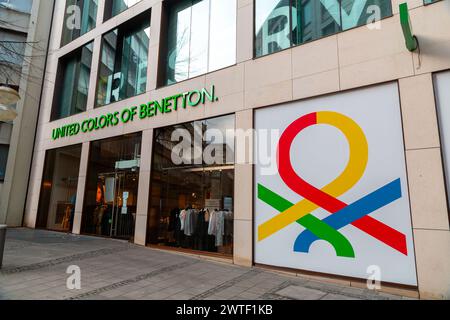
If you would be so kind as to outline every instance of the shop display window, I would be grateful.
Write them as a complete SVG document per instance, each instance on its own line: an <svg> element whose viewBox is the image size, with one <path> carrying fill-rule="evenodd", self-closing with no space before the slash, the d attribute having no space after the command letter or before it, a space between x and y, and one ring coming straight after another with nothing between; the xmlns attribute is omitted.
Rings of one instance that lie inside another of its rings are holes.
<svg viewBox="0 0 450 320"><path fill-rule="evenodd" d="M154 141L152 169L150 204L147 235L149 244L160 246L214 253L224 255L233 255L234 201L234 137L235 117L234 115L183 124L156 130ZM209 156L214 157L214 161L210 161Z"/></svg>
<svg viewBox="0 0 450 320"><path fill-rule="evenodd" d="M76 145L47 151L44 166L44 171L41 188L36 226L39 228L58 231L71 232L72 230L75 208L78 183L79 170L81 154L81 145Z"/></svg>
<svg viewBox="0 0 450 320"><path fill-rule="evenodd" d="M130 240L134 237L135 222L137 207L137 197L139 177L141 142L141 134L133 134L105 140L97 141L91 143L82 222L82 232L86 234Z"/></svg>

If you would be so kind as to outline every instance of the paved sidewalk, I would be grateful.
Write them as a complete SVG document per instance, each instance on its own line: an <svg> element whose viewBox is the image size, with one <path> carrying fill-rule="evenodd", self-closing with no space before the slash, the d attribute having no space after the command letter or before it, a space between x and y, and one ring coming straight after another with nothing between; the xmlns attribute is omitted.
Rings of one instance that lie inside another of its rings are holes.
<svg viewBox="0 0 450 320"><path fill-rule="evenodd" d="M258 268L246 268L224 263L218 263L185 255L144 248L121 241L27 229L9 229L7 235L3 268L0 272L0 299L36 300L59 299L125 299L224 300L293 299L298 300L357 299L402 299L402 297L355 288L329 284L277 273ZM65 270L72 265L81 267L81 290L68 290L66 286L68 275Z"/></svg>

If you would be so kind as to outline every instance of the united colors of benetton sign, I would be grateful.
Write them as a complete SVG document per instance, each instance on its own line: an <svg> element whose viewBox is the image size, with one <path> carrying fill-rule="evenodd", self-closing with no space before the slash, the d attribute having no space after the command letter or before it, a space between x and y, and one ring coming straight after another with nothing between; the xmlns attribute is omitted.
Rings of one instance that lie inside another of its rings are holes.
<svg viewBox="0 0 450 320"><path fill-rule="evenodd" d="M55 140L62 138L78 135L80 133L88 133L110 127L114 127L120 124L124 124L135 121L137 119L142 120L177 111L181 108L185 109L189 107L196 107L200 105L205 105L207 101L214 102L219 101L215 94L215 86L212 86L210 90L205 89L199 90L195 90L170 96L165 98L160 101L152 101L148 103L125 108L120 112L107 113L100 116L86 119L80 122L75 122L52 130L52 139Z"/></svg>
<svg viewBox="0 0 450 320"><path fill-rule="evenodd" d="M277 175L264 175L261 166L256 163L255 182L255 258L257 263L363 278L368 278L367 272L374 267L380 271L381 281L413 285L417 284L407 183L398 91L396 83L260 110L255 115L256 129L280 130L281 134L279 140L273 142L271 156L277 164L278 171ZM272 117L276 108L277 118Z"/></svg>

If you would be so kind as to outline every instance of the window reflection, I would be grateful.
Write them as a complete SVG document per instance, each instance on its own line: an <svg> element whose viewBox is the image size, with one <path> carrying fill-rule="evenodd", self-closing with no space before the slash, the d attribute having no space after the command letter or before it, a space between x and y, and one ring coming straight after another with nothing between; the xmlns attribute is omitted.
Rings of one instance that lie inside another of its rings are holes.
<svg viewBox="0 0 450 320"><path fill-rule="evenodd" d="M236 0L204 0L200 1L184 0L170 4L168 18L168 37L167 42L168 46L167 59L166 84L171 84L228 66L234 64L236 60Z"/></svg>
<svg viewBox="0 0 450 320"><path fill-rule="evenodd" d="M256 27L256 52L257 56L265 55L284 49L291 47L291 29L290 25L291 13L290 0L264 0L256 2L256 15L255 19Z"/></svg>
<svg viewBox="0 0 450 320"><path fill-rule="evenodd" d="M60 85L59 90L55 90L55 96L51 119L52 121L77 114L86 111L87 98L89 89L92 58L93 43L90 43L66 57L62 58L59 66L58 77L61 80L57 82Z"/></svg>
<svg viewBox="0 0 450 320"><path fill-rule="evenodd" d="M133 6L137 3L141 1L142 0L106 0L105 3L105 19L103 20L107 20L119 14L124 11Z"/></svg>
<svg viewBox="0 0 450 320"><path fill-rule="evenodd" d="M297 45L355 27L377 21L392 14L391 1L387 0L273 0L256 0L255 35L255 46L256 56L262 56L288 48L292 45Z"/></svg>
<svg viewBox="0 0 450 320"><path fill-rule="evenodd" d="M101 106L125 99L146 92L147 76L148 54L150 27L150 18L148 13L143 15L103 36L102 44L101 65L100 63L97 91L97 106Z"/></svg>
<svg viewBox="0 0 450 320"><path fill-rule="evenodd" d="M96 24L97 13L98 5L98 0L66 0L66 6L64 24L62 36L62 47L84 34L95 28ZM79 22L77 19L77 14L81 14L81 19Z"/></svg>

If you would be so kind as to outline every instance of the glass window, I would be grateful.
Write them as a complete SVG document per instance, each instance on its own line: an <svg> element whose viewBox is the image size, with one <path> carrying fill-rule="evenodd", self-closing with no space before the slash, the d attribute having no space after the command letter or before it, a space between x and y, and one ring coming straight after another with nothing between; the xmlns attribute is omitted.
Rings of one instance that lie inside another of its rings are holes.
<svg viewBox="0 0 450 320"><path fill-rule="evenodd" d="M85 111L86 107L89 88L91 68L93 44L89 42L89 44L61 59L59 67L57 87L55 91L55 96L51 120L56 120L77 114Z"/></svg>
<svg viewBox="0 0 450 320"><path fill-rule="evenodd" d="M339 32L341 23L341 17L339 9L339 3L335 1L328 3L323 1L309 0L296 0L294 3L294 8L293 12L296 16L293 20L293 44L300 44L321 38L325 36ZM327 6L323 6L325 2Z"/></svg>
<svg viewBox="0 0 450 320"><path fill-rule="evenodd" d="M255 50L256 56L262 56L288 48L293 45L297 45L356 27L370 23L386 17L392 14L392 9L390 0L308 0L256 0L255 21Z"/></svg>
<svg viewBox="0 0 450 320"><path fill-rule="evenodd" d="M166 78L166 84L171 84L232 65L236 62L236 0L184 0L173 3L169 8L167 65Z"/></svg>
<svg viewBox="0 0 450 320"><path fill-rule="evenodd" d="M130 240L134 237L135 221L136 217L139 176L141 143L141 133L92 142L90 148L89 163L85 194L82 224L82 233Z"/></svg>
<svg viewBox="0 0 450 320"><path fill-rule="evenodd" d="M365 1L355 0L341 0L342 30L350 29L355 27L367 24L386 17L392 14L392 5L391 1L381 0L369 0Z"/></svg>
<svg viewBox="0 0 450 320"><path fill-rule="evenodd" d="M256 55L260 56L269 54L291 47L291 20L291 13L290 0L256 0L255 25L256 23L256 41L255 45Z"/></svg>
<svg viewBox="0 0 450 320"><path fill-rule="evenodd" d="M96 24L97 12L98 4L98 0L66 0L66 7L64 23L62 37L62 47L84 34L95 28Z"/></svg>
<svg viewBox="0 0 450 320"><path fill-rule="evenodd" d="M141 1L142 0L106 0L105 3L105 21L119 14L124 11L133 6L137 3Z"/></svg>
<svg viewBox="0 0 450 320"><path fill-rule="evenodd" d="M97 88L97 106L102 106L108 104L141 94L146 91L147 77L148 54L150 30L150 14L146 13L107 34L103 36L102 43L102 49Z"/></svg>
<svg viewBox="0 0 450 320"><path fill-rule="evenodd" d="M156 130L153 151L152 173L148 231L148 242L154 245L232 255L233 249L234 161L234 139L235 117L231 115L202 121L198 121Z"/></svg>
<svg viewBox="0 0 450 320"><path fill-rule="evenodd" d="M25 13L31 13L32 5L33 0L1 0L0 3L0 7L14 10Z"/></svg>
<svg viewBox="0 0 450 320"><path fill-rule="evenodd" d="M0 181L4 181L6 174L6 170L8 157L9 151L9 145L0 144Z"/></svg>
<svg viewBox="0 0 450 320"><path fill-rule="evenodd" d="M36 227L40 228L68 232L72 230L75 208L78 181L80 160L81 156L81 145L76 145L47 151L44 166L44 171L41 188Z"/></svg>

